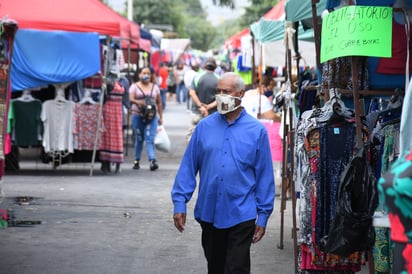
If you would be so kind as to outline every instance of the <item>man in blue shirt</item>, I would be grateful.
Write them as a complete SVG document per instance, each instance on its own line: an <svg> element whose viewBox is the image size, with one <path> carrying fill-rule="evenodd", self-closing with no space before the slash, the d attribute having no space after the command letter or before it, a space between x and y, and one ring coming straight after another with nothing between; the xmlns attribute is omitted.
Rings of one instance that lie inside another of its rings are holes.
<svg viewBox="0 0 412 274"><path fill-rule="evenodd" d="M244 82L237 74L230 72L222 75L217 85L216 95L217 111L203 119L199 122L187 147L175 179L171 194L174 205L174 224L180 232L184 231L186 220L186 203L190 200L197 185L196 178L200 176L198 196L194 212L195 219L200 223L202 230L202 245L208 265L208 273L237 273L250 273L250 245L259 241L263 237L269 217L273 210L275 191L271 154L267 131L263 124L248 114L241 106L241 98L244 94Z"/></svg>

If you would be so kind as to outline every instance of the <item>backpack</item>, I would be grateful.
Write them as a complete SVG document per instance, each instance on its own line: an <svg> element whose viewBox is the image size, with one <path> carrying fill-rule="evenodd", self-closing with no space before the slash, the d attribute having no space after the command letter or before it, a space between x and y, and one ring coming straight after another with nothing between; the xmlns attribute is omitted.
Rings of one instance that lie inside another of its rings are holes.
<svg viewBox="0 0 412 274"><path fill-rule="evenodd" d="M148 121L150 121L156 116L157 110L156 103L152 96L154 85L152 85L152 90L151 88L150 96L148 96L142 91L138 85L137 87L144 96L145 103L144 105L140 105L139 108L141 117Z"/></svg>

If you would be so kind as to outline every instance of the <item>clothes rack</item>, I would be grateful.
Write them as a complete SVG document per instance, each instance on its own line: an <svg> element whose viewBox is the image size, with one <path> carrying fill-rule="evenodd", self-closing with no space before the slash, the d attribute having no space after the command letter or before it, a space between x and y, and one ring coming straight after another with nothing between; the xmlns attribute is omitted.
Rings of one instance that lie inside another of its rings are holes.
<svg viewBox="0 0 412 274"><path fill-rule="evenodd" d="M363 126L362 121L362 109L360 96L368 97L369 96L380 96L378 95L389 96L394 95L395 90L382 90L378 89L366 90L361 90L357 84L359 79L358 68L361 56L350 56L351 62L352 90L341 90L342 94L352 95L353 99L356 129L356 144L358 148L364 144L364 135L362 130ZM316 6L317 0L312 0L312 10L314 25L316 56L317 63L319 68L323 65L319 63L320 56L320 49L319 45L320 39L319 27L316 16ZM372 249L366 250L368 257L369 273L374 274L374 258L372 253ZM408 84L410 75L408 71L409 67L409 51L408 53L406 63L405 84ZM405 10L401 8L393 8L393 12L402 12L405 17L405 21L409 21ZM354 0L349 0L347 5L356 5ZM325 96L325 101L329 100L329 95L326 91ZM405 24L407 28L407 35L409 35L409 23ZM407 41L409 46L409 36Z"/></svg>
<svg viewBox="0 0 412 274"><path fill-rule="evenodd" d="M287 192L289 190L292 202L292 222L293 226L292 231L292 236L294 244L294 263L295 273L297 273L298 267L298 254L296 218L296 198L295 187L293 179L294 167L293 161L294 145L294 126L295 122L294 115L294 111L292 105L292 85L291 81L292 77L292 62L291 51L289 43L290 39L286 38L285 44L286 52L285 50L286 78L283 107L283 141L282 148L283 152L282 163L282 168L281 199L281 208L280 237L280 241L277 247L283 250L284 224L284 211L286 210ZM299 59L297 59L297 70L299 70Z"/></svg>

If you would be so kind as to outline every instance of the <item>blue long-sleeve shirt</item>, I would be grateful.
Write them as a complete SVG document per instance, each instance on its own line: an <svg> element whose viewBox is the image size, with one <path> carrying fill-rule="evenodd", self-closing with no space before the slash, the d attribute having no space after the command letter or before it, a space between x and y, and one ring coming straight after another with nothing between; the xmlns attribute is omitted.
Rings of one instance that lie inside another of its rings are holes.
<svg viewBox="0 0 412 274"><path fill-rule="evenodd" d="M186 213L186 203L190 200L197 185L196 178L198 172L200 178L197 199L194 214L196 220L212 223L218 228L229 228L247 220L257 219L256 225L265 227L269 217L273 210L275 191L275 186L270 148L267 131L263 124L248 114L243 110L237 119L229 124L224 116L216 112L201 120L196 127L182 159L171 193L174 206L174 213Z"/></svg>

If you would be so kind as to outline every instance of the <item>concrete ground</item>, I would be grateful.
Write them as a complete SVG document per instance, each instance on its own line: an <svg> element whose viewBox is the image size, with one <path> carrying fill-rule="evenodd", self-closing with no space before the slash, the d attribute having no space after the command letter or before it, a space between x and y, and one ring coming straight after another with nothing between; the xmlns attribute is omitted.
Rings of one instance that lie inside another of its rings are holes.
<svg viewBox="0 0 412 274"><path fill-rule="evenodd" d="M165 109L164 123L172 143L171 151L167 153L158 152L159 170L151 173L144 153L140 170L133 170L133 149L130 141L126 151L127 155L119 173L103 174L100 170L100 165L96 164L90 177L90 163L74 163L61 165L54 169L50 164L43 164L40 160L29 158L20 162L20 170L6 173L2 187L5 196L0 204L0 209L10 209L17 221L34 221L32 225L12 227L0 229L0 274L11 274L124 274L135 273L148 274L207 273L205 260L200 244L200 228L193 218L193 210L194 198L190 203L185 233L179 233L174 227L172 218L173 208L169 193L185 146L184 138L189 124L189 114L183 105L171 104ZM276 207L268 225L266 234L262 241L252 246L252 274L294 273L294 254L292 234L292 202L287 200L284 215L284 225L281 227L280 208L280 200L277 196ZM34 197L27 203L16 203L16 197ZM283 226L283 241L279 235ZM361 273L368 273L366 265Z"/></svg>

